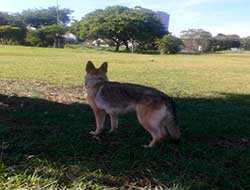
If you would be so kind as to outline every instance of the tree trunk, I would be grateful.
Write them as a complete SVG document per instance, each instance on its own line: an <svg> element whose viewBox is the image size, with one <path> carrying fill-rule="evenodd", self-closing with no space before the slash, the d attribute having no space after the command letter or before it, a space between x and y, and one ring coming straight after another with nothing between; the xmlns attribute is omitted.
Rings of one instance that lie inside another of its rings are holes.
<svg viewBox="0 0 250 190"><path fill-rule="evenodd" d="M126 47L126 51L129 51L130 50L128 44L128 43L129 42L125 41L123 42Z"/></svg>
<svg viewBox="0 0 250 190"><path fill-rule="evenodd" d="M131 50L132 48L132 53L134 53L134 41L132 40L131 42L132 46Z"/></svg>
<svg viewBox="0 0 250 190"><path fill-rule="evenodd" d="M53 46L54 48L58 48L58 44L57 37L55 37L54 40Z"/></svg>
<svg viewBox="0 0 250 190"><path fill-rule="evenodd" d="M120 47L120 43L116 43L116 51L118 52Z"/></svg>

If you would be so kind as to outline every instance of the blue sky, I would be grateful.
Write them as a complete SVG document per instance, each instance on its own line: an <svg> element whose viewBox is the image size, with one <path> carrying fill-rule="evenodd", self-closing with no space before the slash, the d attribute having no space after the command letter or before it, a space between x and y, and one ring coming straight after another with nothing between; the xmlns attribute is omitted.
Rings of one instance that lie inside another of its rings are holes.
<svg viewBox="0 0 250 190"><path fill-rule="evenodd" d="M242 36L250 36L250 0L59 0L60 7L63 8L65 7L74 10L73 16L75 19L79 19L87 13L98 8L105 8L106 6L117 5L122 5L130 7L141 6L147 8L168 12L170 15L170 31L176 35L178 35L180 31L192 28L202 28L209 31L215 35L220 32L227 34L238 34ZM0 11L17 12L30 8L45 8L56 4L56 0L0 0Z"/></svg>

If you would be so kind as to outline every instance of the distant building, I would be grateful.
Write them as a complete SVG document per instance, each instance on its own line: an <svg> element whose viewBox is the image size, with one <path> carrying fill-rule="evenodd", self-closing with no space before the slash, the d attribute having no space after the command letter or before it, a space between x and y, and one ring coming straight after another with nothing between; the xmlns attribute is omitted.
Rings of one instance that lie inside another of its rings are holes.
<svg viewBox="0 0 250 190"><path fill-rule="evenodd" d="M165 31L168 31L169 27L169 25L170 15L168 13L161 11L154 11L150 9L143 8L139 6L136 6L135 9L137 9L147 11L153 13L158 19L159 17L159 19L164 27Z"/></svg>
<svg viewBox="0 0 250 190"><path fill-rule="evenodd" d="M160 11L156 11L158 12L155 12L157 17L159 18L164 27L165 31L168 31L169 27L169 23L170 15L165 12Z"/></svg>

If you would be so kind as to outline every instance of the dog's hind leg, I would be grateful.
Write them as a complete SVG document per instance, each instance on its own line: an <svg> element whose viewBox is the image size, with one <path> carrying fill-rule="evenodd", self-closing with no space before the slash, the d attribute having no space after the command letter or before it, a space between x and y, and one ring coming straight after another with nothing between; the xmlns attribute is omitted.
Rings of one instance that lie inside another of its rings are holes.
<svg viewBox="0 0 250 190"><path fill-rule="evenodd" d="M175 140L177 142L179 141L181 134L180 128L178 126L176 122L174 117L172 115L168 114L163 120L161 124L163 128L167 129L168 134L170 135L171 139Z"/></svg>
<svg viewBox="0 0 250 190"><path fill-rule="evenodd" d="M111 128L109 132L110 133L114 132L118 127L118 119L116 114L110 114L111 124Z"/></svg>
<svg viewBox="0 0 250 190"><path fill-rule="evenodd" d="M165 139L165 138L167 134L164 128L151 126L147 125L143 125L144 128L151 134L152 138L152 139L148 145L143 145L143 147L148 148L154 147L154 146L158 144L164 139Z"/></svg>
<svg viewBox="0 0 250 190"><path fill-rule="evenodd" d="M166 130L161 126L161 121L163 117L163 114L160 113L164 111L164 108L154 109L153 105L152 107L148 105L146 106L142 105L137 107L137 116L139 121L144 128L150 133L152 137L152 141L148 144L150 145L144 145L144 147L153 147L165 138L167 134Z"/></svg>

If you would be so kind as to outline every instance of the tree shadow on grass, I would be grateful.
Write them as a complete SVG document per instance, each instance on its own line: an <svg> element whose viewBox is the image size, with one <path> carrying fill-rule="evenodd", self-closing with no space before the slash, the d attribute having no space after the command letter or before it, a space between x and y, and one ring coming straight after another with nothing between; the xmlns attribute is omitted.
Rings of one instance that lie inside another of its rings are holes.
<svg viewBox="0 0 250 190"><path fill-rule="evenodd" d="M91 189L96 185L103 187L150 187L157 186L187 189L245 189L250 188L250 183L248 177L250 173L250 95L230 94L220 94L220 98L176 98L178 114L183 135L181 142L177 145L166 141L156 148L148 150L141 147L142 144L148 143L150 136L140 127L133 114L121 117L118 131L111 135L104 134L100 141L94 139L87 133L94 128L94 118L91 110L87 105L78 103L64 104L36 98L0 95L0 124L1 162L7 173L11 171L7 176L22 174L28 174L55 181L58 187L72 187L76 184L88 184Z"/></svg>

